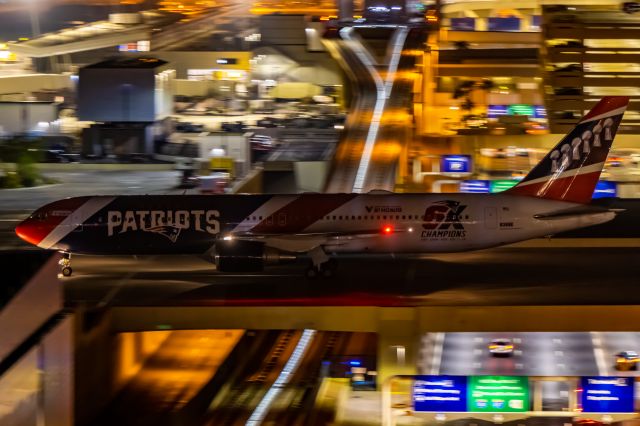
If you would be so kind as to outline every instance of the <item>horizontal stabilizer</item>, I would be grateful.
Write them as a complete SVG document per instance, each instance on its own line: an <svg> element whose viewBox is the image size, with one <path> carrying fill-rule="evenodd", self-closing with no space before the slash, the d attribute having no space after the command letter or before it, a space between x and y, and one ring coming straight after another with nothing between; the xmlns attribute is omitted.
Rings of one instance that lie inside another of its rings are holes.
<svg viewBox="0 0 640 426"><path fill-rule="evenodd" d="M534 215L534 218L540 220L554 220L565 219L573 217L585 216L590 215L606 213L614 213L616 214L625 211L624 209L609 209L597 207L589 206L580 206L572 208L560 210L553 212L542 214L538 214Z"/></svg>

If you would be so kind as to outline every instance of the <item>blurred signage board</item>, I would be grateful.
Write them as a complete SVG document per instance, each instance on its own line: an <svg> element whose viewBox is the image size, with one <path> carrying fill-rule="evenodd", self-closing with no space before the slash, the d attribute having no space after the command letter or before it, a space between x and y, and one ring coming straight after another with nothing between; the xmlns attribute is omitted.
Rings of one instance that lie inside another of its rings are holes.
<svg viewBox="0 0 640 426"><path fill-rule="evenodd" d="M487 116L489 118L498 118L505 115L525 115L532 118L541 119L546 118L547 116L544 106L540 105L515 104L513 105L489 105Z"/></svg>
<svg viewBox="0 0 640 426"><path fill-rule="evenodd" d="M118 48L120 52L145 52L150 51L150 40L141 40L141 41L119 45Z"/></svg>
<svg viewBox="0 0 640 426"><path fill-rule="evenodd" d="M233 158L229 157L214 157L210 159L210 170L222 170L227 172L232 173L234 168L234 162Z"/></svg>
<svg viewBox="0 0 640 426"><path fill-rule="evenodd" d="M216 59L216 64L227 65L233 65L238 63L238 59L236 58L220 58Z"/></svg>
<svg viewBox="0 0 640 426"><path fill-rule="evenodd" d="M424 376L416 376L413 386L413 402L415 411L424 412L467 412L467 376L446 376L426 375Z"/></svg>
<svg viewBox="0 0 640 426"><path fill-rule="evenodd" d="M475 23L475 18L471 17L459 17L457 18L451 18L450 20L451 24L450 27L452 31L475 31L476 21Z"/></svg>
<svg viewBox="0 0 640 426"><path fill-rule="evenodd" d="M441 158L441 167L440 171L446 173L467 173L471 172L471 155L443 155Z"/></svg>
<svg viewBox="0 0 640 426"><path fill-rule="evenodd" d="M468 412L524 412L529 411L529 386L528 377L516 376L470 376L468 383Z"/></svg>
<svg viewBox="0 0 640 426"><path fill-rule="evenodd" d="M534 108L533 118L537 118L539 119L546 118L547 116L546 110L544 106L540 105L535 105Z"/></svg>
<svg viewBox="0 0 640 426"><path fill-rule="evenodd" d="M540 15L533 15L531 18L531 29L539 29L541 25L542 19L541 20L542 16Z"/></svg>
<svg viewBox="0 0 640 426"><path fill-rule="evenodd" d="M462 193L490 193L490 180L465 180L460 182L460 186L459 191Z"/></svg>
<svg viewBox="0 0 640 426"><path fill-rule="evenodd" d="M592 197L593 199L611 197L617 197L617 183L610 181L598 181L594 190Z"/></svg>
<svg viewBox="0 0 640 426"><path fill-rule="evenodd" d="M487 117L490 118L497 118L501 116L508 115L509 115L508 106L506 105L490 105L489 104Z"/></svg>
<svg viewBox="0 0 640 426"><path fill-rule="evenodd" d="M635 383L633 377L582 377L580 381L582 390L581 395L581 399L582 411L586 413L634 413L634 387Z"/></svg>
<svg viewBox="0 0 640 426"><path fill-rule="evenodd" d="M514 17L489 17L488 20L488 31L520 31L520 18Z"/></svg>
<svg viewBox="0 0 640 426"><path fill-rule="evenodd" d="M532 105L524 104L513 104L508 107L509 114L512 115L525 115L529 117L533 117L534 115L534 108Z"/></svg>
<svg viewBox="0 0 640 426"><path fill-rule="evenodd" d="M494 181L490 181L490 193L495 193L504 191L516 185L519 181L517 180L492 180Z"/></svg>

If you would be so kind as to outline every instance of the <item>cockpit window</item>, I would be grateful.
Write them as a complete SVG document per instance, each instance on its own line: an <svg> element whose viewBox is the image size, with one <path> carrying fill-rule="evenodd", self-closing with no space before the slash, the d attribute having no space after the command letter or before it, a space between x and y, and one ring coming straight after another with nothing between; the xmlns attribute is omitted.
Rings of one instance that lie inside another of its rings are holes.
<svg viewBox="0 0 640 426"><path fill-rule="evenodd" d="M46 220L48 216L48 213L46 212L40 211L42 212L36 212L29 218L37 220L42 221Z"/></svg>

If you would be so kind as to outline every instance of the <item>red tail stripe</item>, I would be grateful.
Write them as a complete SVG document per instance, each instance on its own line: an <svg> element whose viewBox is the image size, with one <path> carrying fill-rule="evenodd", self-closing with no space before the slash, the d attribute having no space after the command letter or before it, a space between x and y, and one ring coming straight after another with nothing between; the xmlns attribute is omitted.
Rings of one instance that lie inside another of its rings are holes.
<svg viewBox="0 0 640 426"><path fill-rule="evenodd" d="M599 103L586 115L582 118L581 122L587 121L592 118L623 107L627 106L630 98L626 96L613 96L609 97L603 97Z"/></svg>

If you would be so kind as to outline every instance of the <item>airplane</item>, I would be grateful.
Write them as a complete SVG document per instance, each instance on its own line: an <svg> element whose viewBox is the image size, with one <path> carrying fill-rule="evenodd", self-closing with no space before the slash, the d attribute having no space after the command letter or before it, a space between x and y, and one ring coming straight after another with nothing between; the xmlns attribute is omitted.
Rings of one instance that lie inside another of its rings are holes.
<svg viewBox="0 0 640 426"><path fill-rule="evenodd" d="M589 204L617 130L629 101L628 97L614 96L603 98L516 186L497 194L430 193L396 194L388 192L274 195L264 194L104 196L88 196L68 198L42 206L16 227L17 236L43 249L62 251L61 274L71 276L71 254L115 255L202 254L222 272L259 272L267 265L294 259L305 254L311 259L306 274L309 278L333 276L340 253L435 253L460 252L495 247L612 221L619 211Z"/></svg>

